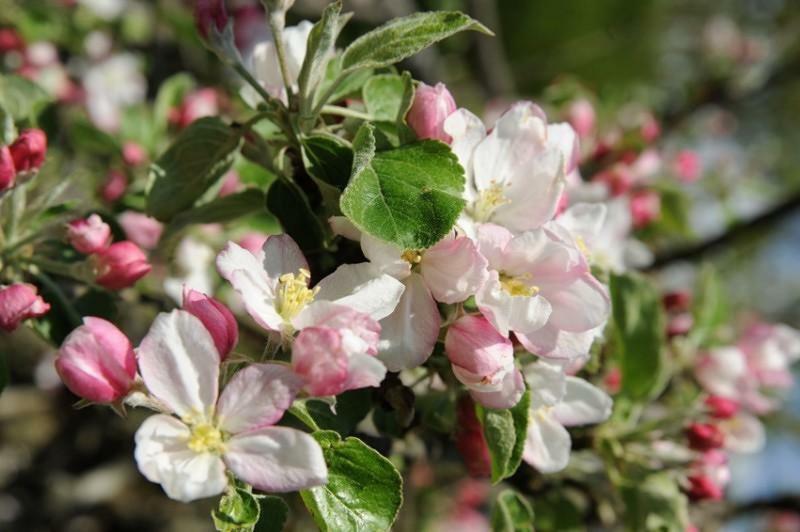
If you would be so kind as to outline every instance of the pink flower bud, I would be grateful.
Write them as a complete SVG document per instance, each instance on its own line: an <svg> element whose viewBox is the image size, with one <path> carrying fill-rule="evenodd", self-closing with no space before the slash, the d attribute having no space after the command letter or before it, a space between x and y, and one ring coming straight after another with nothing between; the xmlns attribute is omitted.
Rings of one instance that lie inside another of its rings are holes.
<svg viewBox="0 0 800 532"><path fill-rule="evenodd" d="M609 168L602 171L592 177L592 181L598 181L604 183L608 188L612 196L619 196L625 194L632 188L634 181L634 175L627 164L617 164Z"/></svg>
<svg viewBox="0 0 800 532"><path fill-rule="evenodd" d="M195 22L198 31L203 38L207 38L212 27L212 23L216 27L217 31L222 32L227 24L228 18L224 0L197 0L195 10Z"/></svg>
<svg viewBox="0 0 800 532"><path fill-rule="evenodd" d="M78 219L71 222L67 225L67 238L71 245L79 252L85 254L92 254L107 248L110 243L111 237L111 230L108 224L102 221L101 217L95 213L84 219Z"/></svg>
<svg viewBox="0 0 800 532"><path fill-rule="evenodd" d="M28 129L21 132L15 141L11 144L10 149L14 164L17 172L34 171L39 169L44 161L47 149L47 138L45 133L39 129Z"/></svg>
<svg viewBox="0 0 800 532"><path fill-rule="evenodd" d="M708 423L693 423L688 426L686 432L690 447L695 450L704 451L721 448L724 443L724 434L717 425Z"/></svg>
<svg viewBox="0 0 800 532"><path fill-rule="evenodd" d="M449 144L453 139L444 131L444 120L456 110L456 103L444 84L438 83L433 87L421 83L416 89L412 106L408 113L406 118L409 125L421 139L435 139Z"/></svg>
<svg viewBox="0 0 800 532"><path fill-rule="evenodd" d="M585 99L579 99L572 102L569 107L567 113L567 119L580 138L585 138L591 134L594 129L596 120L596 114L591 102Z"/></svg>
<svg viewBox="0 0 800 532"><path fill-rule="evenodd" d="M659 194L652 190L640 190L632 194L630 200L630 209L634 227L639 228L645 227L655 220L659 218L661 213L661 199Z"/></svg>
<svg viewBox="0 0 800 532"><path fill-rule="evenodd" d="M55 363L56 369L65 385L72 393L90 401L98 403L110 403L118 400L127 395L134 383L136 372L136 358L130 341L118 328L108 321L95 317L86 317L82 325L69 334L62 345Z"/></svg>
<svg viewBox="0 0 800 532"><path fill-rule="evenodd" d="M128 239L142 248L147 249L153 249L157 246L163 231L163 224L156 219L135 211L127 211L118 216L118 222L123 229Z"/></svg>
<svg viewBox="0 0 800 532"><path fill-rule="evenodd" d="M143 147L137 143L132 141L128 141L123 144L122 153L123 161L128 165L134 167L141 165L146 161L147 155Z"/></svg>
<svg viewBox="0 0 800 532"><path fill-rule="evenodd" d="M121 241L113 244L94 255L97 275L96 282L100 285L111 290L119 290L131 286L138 280L150 272L152 268L143 251L131 241Z"/></svg>
<svg viewBox="0 0 800 532"><path fill-rule="evenodd" d="M640 129L640 135L645 142L650 143L656 140L661 134L661 127L657 119L651 114L647 113L642 122Z"/></svg>
<svg viewBox="0 0 800 532"><path fill-rule="evenodd" d="M705 500L721 500L724 494L722 488L715 483L714 480L707 475L701 474L695 474L688 477L689 485L688 494L692 500L698 501Z"/></svg>
<svg viewBox="0 0 800 532"><path fill-rule="evenodd" d="M701 162L697 153L691 150L683 150L678 153L674 162L674 169L680 181L687 183L695 182L701 175Z"/></svg>
<svg viewBox="0 0 800 532"><path fill-rule="evenodd" d="M684 290L678 290L665 293L662 298L662 302L666 310L672 312L677 312L689 310L692 300L692 296L691 292Z"/></svg>
<svg viewBox="0 0 800 532"><path fill-rule="evenodd" d="M475 413L475 405L471 397L465 396L458 401L457 412L456 446L464 461L470 475L476 477L488 477L491 472L491 461L487 444L480 424Z"/></svg>
<svg viewBox="0 0 800 532"><path fill-rule="evenodd" d="M252 254L258 256L261 252L264 244L267 240L267 234L253 232L246 234L239 240L238 244Z"/></svg>
<svg viewBox="0 0 800 532"><path fill-rule="evenodd" d="M219 92L212 88L204 88L188 93L180 106L171 110L169 117L170 122L180 128L184 128L197 119L209 116L214 116L219 114L221 105Z"/></svg>
<svg viewBox="0 0 800 532"><path fill-rule="evenodd" d="M8 146L0 146L0 192L10 189L14 186L16 177L16 171L11 153Z"/></svg>
<svg viewBox="0 0 800 532"><path fill-rule="evenodd" d="M236 319L228 308L218 300L188 287L184 287L182 308L192 314L199 319L210 333L220 355L221 360L225 359L238 342L238 325Z"/></svg>
<svg viewBox="0 0 800 532"><path fill-rule="evenodd" d="M466 315L460 318L449 327L445 339L445 351L451 363L465 370L470 373L490 380L496 373L505 371L508 367L509 360L513 360L513 346L511 340L502 336L484 316Z"/></svg>
<svg viewBox="0 0 800 532"><path fill-rule="evenodd" d="M682 312L669 317L666 330L667 334L670 338L677 336L683 336L689 333L694 323L693 316L687 312Z"/></svg>
<svg viewBox="0 0 800 532"><path fill-rule="evenodd" d="M223 183L219 191L219 197L224 197L232 194L237 192L241 187L241 181L238 172L231 170L227 173L226 173L223 179Z"/></svg>
<svg viewBox="0 0 800 532"><path fill-rule="evenodd" d="M10 332L16 329L22 321L44 315L49 311L50 305L39 296L37 286L25 283L18 283L0 288L0 329Z"/></svg>
<svg viewBox="0 0 800 532"><path fill-rule="evenodd" d="M729 419L735 416L739 410L739 405L737 401L720 396L712 395L705 400L705 404L709 411L709 413L713 418L720 419Z"/></svg>
<svg viewBox="0 0 800 532"><path fill-rule="evenodd" d="M128 184L127 178L124 173L117 170L111 170L109 173L105 182L100 189L100 193L102 197L106 202L111 203L115 202L125 194Z"/></svg>
<svg viewBox="0 0 800 532"><path fill-rule="evenodd" d="M25 45L24 41L15 29L11 28L0 28L0 53L6 53L10 51L20 51L24 49Z"/></svg>
<svg viewBox="0 0 800 532"><path fill-rule="evenodd" d="M611 394L615 394L619 392L621 388L622 382L622 375L621 371L619 367L612 367L608 372L604 378L603 383L607 391Z"/></svg>

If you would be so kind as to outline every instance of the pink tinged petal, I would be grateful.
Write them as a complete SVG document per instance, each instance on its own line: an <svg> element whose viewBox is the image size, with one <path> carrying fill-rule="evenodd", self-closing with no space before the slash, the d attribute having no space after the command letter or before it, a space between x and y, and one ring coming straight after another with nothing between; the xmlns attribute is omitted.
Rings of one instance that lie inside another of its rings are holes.
<svg viewBox="0 0 800 532"><path fill-rule="evenodd" d="M365 233L361 237L361 247L365 257L373 264L380 273L387 274L399 280L406 278L411 272L411 264L402 258L403 249Z"/></svg>
<svg viewBox="0 0 800 532"><path fill-rule="evenodd" d="M586 274L567 288L550 293L543 290L543 294L552 306L552 313L550 317L550 325L571 332L581 332L596 328L604 324L608 319L610 312L610 299L606 288L591 275Z"/></svg>
<svg viewBox="0 0 800 532"><path fill-rule="evenodd" d="M210 333L219 352L221 359L225 359L238 342L238 325L234 316L226 306L216 299L184 286L183 299L183 309L189 312L199 319Z"/></svg>
<svg viewBox="0 0 800 532"><path fill-rule="evenodd" d="M286 366L279 364L252 364L237 372L223 390L217 405L217 421L220 429L234 434L273 425L280 420L284 413L291 405L296 395L304 385L304 381Z"/></svg>
<svg viewBox="0 0 800 532"><path fill-rule="evenodd" d="M97 214L93 214L85 219L78 219L71 222L67 225L67 238L72 246L79 252L85 254L91 254L106 248L109 244L111 240L111 230L109 225L104 222Z"/></svg>
<svg viewBox="0 0 800 532"><path fill-rule="evenodd" d="M321 448L314 438L307 434L298 430L282 427L269 427L252 432L237 435L227 442L224 457L225 463L236 476L257 489L268 492L290 492L325 484L327 480L327 469Z"/></svg>
<svg viewBox="0 0 800 532"><path fill-rule="evenodd" d="M87 400L99 403L110 403L127 395L133 385L136 374L136 359L130 342L124 334L112 324L100 318L86 317L83 325L74 330L65 340L60 349L55 364L56 369L66 386L75 394Z"/></svg>
<svg viewBox="0 0 800 532"><path fill-rule="evenodd" d="M444 132L452 137L451 149L458 158L461 165L465 170L467 178L467 185L465 189L465 196L468 201L475 192L471 182L473 154L475 148L486 136L486 130L482 120L466 109L459 109L448 116L444 123Z"/></svg>
<svg viewBox="0 0 800 532"><path fill-rule="evenodd" d="M50 309L50 305L39 296L37 286L26 283L16 283L9 286L0 288L0 329L10 332L16 329L22 321L46 314Z"/></svg>
<svg viewBox="0 0 800 532"><path fill-rule="evenodd" d="M738 453L755 453L762 449L766 440L766 436L764 427L761 421L756 417L746 413L740 412L734 417L728 420L719 421L719 426L725 436L724 441L724 445L727 450Z"/></svg>
<svg viewBox="0 0 800 532"><path fill-rule="evenodd" d="M170 498L183 502L187 502L216 495L224 491L227 485L224 463L219 456L209 453L200 454L190 450L186 444L191 434L189 428L179 420L167 415L158 414L150 417L140 426L135 435L136 448L134 454L140 472L149 480L161 484L165 492Z"/></svg>
<svg viewBox="0 0 800 532"><path fill-rule="evenodd" d="M476 302L482 313L502 335L508 336L509 331L524 333L535 331L545 325L551 313L551 305L547 300L539 295L527 296L514 296L505 291L500 282L497 271L490 271L490 278L476 295Z"/></svg>
<svg viewBox="0 0 800 532"><path fill-rule="evenodd" d="M582 237L587 245L591 246L591 242L593 238L600 234L606 219L608 211L607 206L603 203L579 203L570 207L560 216L556 220L557 223L567 229L572 235Z"/></svg>
<svg viewBox="0 0 800 532"><path fill-rule="evenodd" d="M465 315L452 324L448 329L445 339L445 351L447 356L452 363L474 374L489 377L513 364L513 346L511 341L497 332L488 320L482 316Z"/></svg>
<svg viewBox="0 0 800 532"><path fill-rule="evenodd" d="M567 430L547 412L533 412L529 421L523 455L523 460L542 473L553 473L563 469L568 465L571 446L571 439Z"/></svg>
<svg viewBox="0 0 800 532"><path fill-rule="evenodd" d="M558 404L562 400L566 393L566 377L560 367L550 364L541 362L529 365L523 369L523 373L531 391L531 407L533 411L543 407L552 407Z"/></svg>
<svg viewBox="0 0 800 532"><path fill-rule="evenodd" d="M305 380L305 387L309 394L317 396L337 395L343 391L348 378L348 370L349 364L348 355L343 348L341 334L337 330L324 327L311 327L302 330L294 341L292 349L292 369Z"/></svg>
<svg viewBox="0 0 800 532"><path fill-rule="evenodd" d="M550 124L547 129L548 139L548 144L560 151L564 165L564 175L569 174L577 168L580 154L580 147L578 137L571 125L567 123Z"/></svg>
<svg viewBox="0 0 800 532"><path fill-rule="evenodd" d="M740 391L740 382L747 376L747 365L744 353L736 347L723 347L714 349L703 355L697 361L694 373L701 385L708 391L713 394L735 399L739 399Z"/></svg>
<svg viewBox="0 0 800 532"><path fill-rule="evenodd" d="M316 286L320 288L315 299L322 300L329 300L367 314L375 320L380 320L391 314L397 305L404 289L404 284L388 275L379 273L371 263L361 263L357 264L346 264L339 266L337 270L320 281Z"/></svg>
<svg viewBox="0 0 800 532"><path fill-rule="evenodd" d="M560 330L549 323L543 327L531 333L515 335L524 348L532 353L555 362L566 362L587 357L593 343L601 331L596 328L585 332L576 333Z"/></svg>
<svg viewBox="0 0 800 532"><path fill-rule="evenodd" d="M328 219L328 222L334 234L341 236L350 240L359 241L361 240L362 233L346 216L333 216Z"/></svg>
<svg viewBox="0 0 800 532"><path fill-rule="evenodd" d="M140 373L149 391L182 418L207 417L212 413L217 399L220 357L212 337L200 320L188 312L174 309L171 313L159 313L137 351Z"/></svg>
<svg viewBox="0 0 800 532"><path fill-rule="evenodd" d="M258 258L235 243L229 241L225 248L217 257L216 262L217 268L221 276L230 282L233 287L241 296L245 307L248 313L258 324L268 330L280 331L284 321L275 308L275 286L278 280L268 276Z"/></svg>
<svg viewBox="0 0 800 532"><path fill-rule="evenodd" d="M443 83L438 83L433 87L421 82L415 90L413 103L407 114L406 119L408 124L420 139L433 139L448 143L453 139L444 130L444 123L447 117L456 110L456 103L449 91Z"/></svg>
<svg viewBox="0 0 800 532"><path fill-rule="evenodd" d="M391 372L414 368L425 362L432 353L438 337L441 324L441 317L437 306L420 274L412 274L404 281L405 289L393 313L381 321L381 338L378 357Z"/></svg>
<svg viewBox="0 0 800 532"><path fill-rule="evenodd" d="M344 384L344 391L368 387L378 387L385 377L386 373L386 366L379 359L372 355L361 353L355 353L350 355L348 362L348 367L347 378Z"/></svg>
<svg viewBox="0 0 800 532"><path fill-rule="evenodd" d="M162 223L155 219L144 214L133 211L127 211L118 216L118 222L123 229L128 239L144 249L152 249L156 248L163 232L164 227Z"/></svg>
<svg viewBox="0 0 800 532"><path fill-rule="evenodd" d="M488 261L479 253L475 244L471 239L464 237L457 238L446 238L424 252L420 268L420 272L431 292L436 300L445 303L455 303L463 301L476 293L488 278Z"/></svg>
<svg viewBox="0 0 800 532"><path fill-rule="evenodd" d="M282 234L278 235L270 235L267 239L263 246L263 269L271 279L277 279L282 275L286 273L295 273L302 269L308 270L309 266L302 252L296 242L287 234Z"/></svg>
<svg viewBox="0 0 800 532"><path fill-rule="evenodd" d="M565 393L561 402L553 407L552 414L562 425L569 426L598 423L606 420L611 414L613 403L612 399L603 391L584 380L567 375Z"/></svg>
<svg viewBox="0 0 800 532"><path fill-rule="evenodd" d="M567 285L588 271L588 267L583 256L578 249L571 244L567 245L554 239L552 234L542 229L537 229L524 232L511 240L507 245L504 251L504 270L509 274L530 276L531 283L542 289Z"/></svg>
<svg viewBox="0 0 800 532"><path fill-rule="evenodd" d="M488 260L489 268L498 270L504 269L506 260L506 248L514 237L513 233L504 227L494 224L483 224L479 226L477 233L478 246L479 252Z"/></svg>
<svg viewBox="0 0 800 532"><path fill-rule="evenodd" d="M504 409L513 407L518 403L525 391L525 384L521 372L515 368L511 371L507 372L501 383L499 389L495 391L482 391L472 388L468 391L474 400L486 407L496 409Z"/></svg>
<svg viewBox="0 0 800 532"><path fill-rule="evenodd" d="M343 333L347 331L346 338L343 338L345 350L349 352L363 352L372 355L377 354L381 328L380 324L366 314L356 311L349 307L328 301L319 300L311 303L293 320L293 324L296 329L300 330L310 327L324 327L338 330Z"/></svg>

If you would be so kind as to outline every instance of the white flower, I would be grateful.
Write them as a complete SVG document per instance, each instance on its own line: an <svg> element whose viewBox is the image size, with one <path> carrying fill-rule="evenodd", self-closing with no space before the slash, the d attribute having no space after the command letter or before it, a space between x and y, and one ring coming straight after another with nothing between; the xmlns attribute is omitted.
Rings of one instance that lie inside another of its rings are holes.
<svg viewBox="0 0 800 532"><path fill-rule="evenodd" d="M571 438L565 427L602 422L610 416L613 404L611 398L604 392L582 379L565 375L559 367L542 362L538 362L523 369L523 373L529 385L531 392L530 416L523 456L524 460L542 473L550 473L562 470L568 464L571 447Z"/></svg>
<svg viewBox="0 0 800 532"><path fill-rule="evenodd" d="M164 291L179 305L183 300L184 286L205 294L210 294L214 292L214 280L211 274L211 269L214 259L214 251L210 246L191 237L182 239L175 252L175 264L179 274L164 279Z"/></svg>
<svg viewBox="0 0 800 532"><path fill-rule="evenodd" d="M133 54L120 53L90 67L83 78L83 84L86 91L86 103L88 112L93 123L101 129L108 131L114 131L119 128L123 108L142 102L146 94L146 80L142 74L139 60Z"/></svg>
<svg viewBox="0 0 800 532"><path fill-rule="evenodd" d="M286 367L278 364L254 364L236 373L220 395L218 389L220 358L212 338L199 319L185 311L175 310L158 316L137 351L140 372L149 392L176 415L156 414L147 419L137 431L135 456L139 469L148 480L159 483L170 498L186 502L222 493L227 485L226 469L257 489L270 492L287 492L324 484L327 479L327 469L320 446L310 435L295 429L273 426L292 403L303 382Z"/></svg>
<svg viewBox="0 0 800 532"><path fill-rule="evenodd" d="M281 72L274 40L270 38L254 45L251 57L251 71L256 79L270 95L286 102L286 93ZM306 54L307 40L313 24L308 21L302 21L296 26L286 27L283 33L289 81L294 90ZM259 101L248 86L244 94L248 102Z"/></svg>

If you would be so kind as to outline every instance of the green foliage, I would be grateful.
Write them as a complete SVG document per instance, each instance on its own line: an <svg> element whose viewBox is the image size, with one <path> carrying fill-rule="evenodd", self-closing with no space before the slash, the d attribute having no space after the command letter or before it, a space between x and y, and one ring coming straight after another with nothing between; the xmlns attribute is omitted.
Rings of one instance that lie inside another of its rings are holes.
<svg viewBox="0 0 800 532"><path fill-rule="evenodd" d="M334 406L329 402L314 398L295 400L289 413L297 418L305 425L316 429L333 430L342 435L348 435L355 431L356 426L368 413L372 406L371 398L372 391L369 387L345 392L336 397Z"/></svg>
<svg viewBox="0 0 800 532"><path fill-rule="evenodd" d="M494 505L491 512L491 528L493 532L533 532L534 512L526 498L519 493L510 489L506 489L498 494Z"/></svg>
<svg viewBox="0 0 800 532"><path fill-rule="evenodd" d="M493 483L497 483L515 473L521 462L529 419L530 397L530 391L526 390L519 402L513 408L500 410L484 408L480 405L476 405L476 414L481 423L491 459L491 478Z"/></svg>
<svg viewBox="0 0 800 532"><path fill-rule="evenodd" d="M15 75L1 75L0 80L0 106L17 121L24 121L35 122L35 118L51 100L50 96L40 87L35 83L25 78Z"/></svg>
<svg viewBox="0 0 800 532"><path fill-rule="evenodd" d="M230 167L241 141L240 134L214 116L197 120L184 129L167 151L151 166L149 187L147 199L147 210L150 215L162 221L169 221L179 213L191 207Z"/></svg>
<svg viewBox="0 0 800 532"><path fill-rule="evenodd" d="M710 265L705 265L700 272L694 293L694 299L692 308L693 324L691 335L697 345L703 346L712 341L715 330L725 323L729 316L726 298L716 272Z"/></svg>
<svg viewBox="0 0 800 532"><path fill-rule="evenodd" d="M238 487L232 487L221 498L217 509L212 511L212 518L217 531L224 532L251 532L259 520L260 512L260 505L255 496L248 490Z"/></svg>
<svg viewBox="0 0 800 532"><path fill-rule="evenodd" d="M342 195L340 203L342 212L361 230L406 249L423 249L435 244L452 228L465 203L461 196L464 186L464 171L449 148L440 142L426 140L376 154L373 126L367 123L362 126L353 142L354 160L350 182Z"/></svg>
<svg viewBox="0 0 800 532"><path fill-rule="evenodd" d="M615 355L619 363L622 379L622 393L632 399L642 401L656 396L663 387L666 370L666 360L663 352L665 320L658 291L647 279L635 274L618 275L612 274L610 280L610 288L614 321Z"/></svg>
<svg viewBox="0 0 800 532"><path fill-rule="evenodd" d="M342 190L347 186L353 161L353 151L348 142L332 134L318 133L304 138L302 142L302 152L304 165L309 174L317 181Z"/></svg>
<svg viewBox="0 0 800 532"><path fill-rule="evenodd" d="M491 35L490 31L484 26L463 13L440 11L438 12L418 13L405 17L395 19L359 37L346 48L342 56L341 68L345 72L366 68L377 68L389 66L411 56L432 45L456 33L467 30L474 30Z"/></svg>
<svg viewBox="0 0 800 532"><path fill-rule="evenodd" d="M260 516L258 521L254 528L254 532L281 532L288 518L289 508L286 502L279 496L260 496L258 500L260 508Z"/></svg>
<svg viewBox="0 0 800 532"><path fill-rule="evenodd" d="M349 15L340 16L342 6L341 0L337 0L328 5L324 11L321 18L313 27L308 37L306 54L298 78L299 93L304 110L308 110L313 103L315 90L322 80L326 71L328 61L334 52L335 42L341 30L349 18Z"/></svg>
<svg viewBox="0 0 800 532"><path fill-rule="evenodd" d="M312 209L304 192L294 183L284 179L277 179L270 187L267 193L266 204L268 211L278 219L284 231L294 239L305 253L309 253L321 250L324 244L326 230Z"/></svg>
<svg viewBox="0 0 800 532"><path fill-rule="evenodd" d="M402 478L390 461L358 439L350 437L343 440L335 431L320 431L313 434L322 447L328 469L328 485L301 491L301 497L311 513L318 527L324 532L346 532L351 531L366 532L389 531L402 503Z"/></svg>
<svg viewBox="0 0 800 532"><path fill-rule="evenodd" d="M394 123L403 122L406 114L410 108L413 101L414 89L411 77L407 71L400 75L388 74L373 76L364 86L362 90L364 103L370 116L377 121L386 121Z"/></svg>
<svg viewBox="0 0 800 532"><path fill-rule="evenodd" d="M688 501L686 497L680 490L676 478L668 473L659 473L650 476L642 481L619 486L620 493L624 502L624 521L627 530L635 531L682 532L688 527Z"/></svg>

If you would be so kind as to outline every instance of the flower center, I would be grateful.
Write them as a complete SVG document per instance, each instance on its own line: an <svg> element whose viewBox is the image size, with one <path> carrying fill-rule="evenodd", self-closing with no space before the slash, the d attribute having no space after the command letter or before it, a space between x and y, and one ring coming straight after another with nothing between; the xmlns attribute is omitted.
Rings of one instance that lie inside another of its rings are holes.
<svg viewBox="0 0 800 532"><path fill-rule="evenodd" d="M192 427L191 434L188 443L188 448L197 453L212 453L221 454L224 450L224 445L222 432L211 424L206 423L202 423Z"/></svg>
<svg viewBox="0 0 800 532"><path fill-rule="evenodd" d="M575 237L576 245L578 249L584 256L588 260L590 260L592 255L583 237L579 235Z"/></svg>
<svg viewBox="0 0 800 532"><path fill-rule="evenodd" d="M500 284L505 291L512 296L516 296L531 297L537 294L540 290L538 286L528 284L524 281L530 280L530 275L522 275L514 276L501 272L499 275Z"/></svg>
<svg viewBox="0 0 800 532"><path fill-rule="evenodd" d="M301 268L297 273L288 273L280 276L279 281L277 310L281 317L288 321L294 317L308 304L312 301L319 288L309 289L308 284L310 277L310 271Z"/></svg>
<svg viewBox="0 0 800 532"><path fill-rule="evenodd" d="M511 200L504 195L503 185L493 182L488 188L480 192L478 197L471 207L470 212L474 219L480 222L486 222L497 208L503 205L511 203Z"/></svg>
<svg viewBox="0 0 800 532"><path fill-rule="evenodd" d="M401 258L413 266L420 263L422 259L422 253L418 250L407 249L401 254Z"/></svg>

